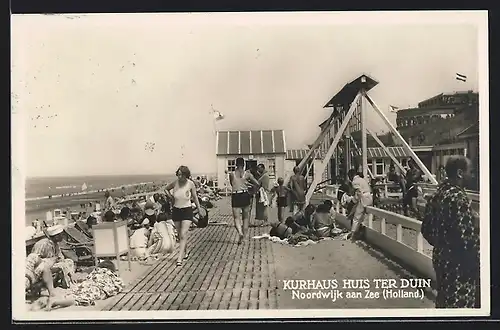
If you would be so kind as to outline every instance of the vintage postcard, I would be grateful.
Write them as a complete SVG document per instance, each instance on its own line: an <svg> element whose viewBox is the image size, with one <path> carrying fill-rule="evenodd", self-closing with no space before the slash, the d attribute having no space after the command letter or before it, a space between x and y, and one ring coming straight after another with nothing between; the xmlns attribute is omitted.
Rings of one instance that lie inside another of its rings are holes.
<svg viewBox="0 0 500 330"><path fill-rule="evenodd" d="M488 39L486 11L448 12L353 12L12 15L12 92L13 254L13 319L19 320L312 318L488 316L490 312L489 243Z"/></svg>

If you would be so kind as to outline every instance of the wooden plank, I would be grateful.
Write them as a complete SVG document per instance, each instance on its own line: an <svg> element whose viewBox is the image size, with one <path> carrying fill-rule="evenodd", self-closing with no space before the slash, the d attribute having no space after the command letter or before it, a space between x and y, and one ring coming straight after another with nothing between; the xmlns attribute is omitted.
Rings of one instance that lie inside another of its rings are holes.
<svg viewBox="0 0 500 330"><path fill-rule="evenodd" d="M152 293L143 293L141 297L130 309L132 311L136 311L141 309L151 297L152 295Z"/></svg>
<svg viewBox="0 0 500 330"><path fill-rule="evenodd" d="M126 293L120 301L118 301L116 305L112 308L112 310L117 311L121 311L126 304L134 297L134 293L130 292L128 293Z"/></svg>
<svg viewBox="0 0 500 330"><path fill-rule="evenodd" d="M115 305L122 299L123 299L126 294L127 293L120 293L115 296L111 298L110 298L109 302L107 302L106 306L101 310L103 311L112 311Z"/></svg>
<svg viewBox="0 0 500 330"><path fill-rule="evenodd" d="M163 305L167 298L168 298L169 294L165 293L162 292L157 299L151 306L149 310L160 310L161 306Z"/></svg>
<svg viewBox="0 0 500 330"><path fill-rule="evenodd" d="M151 293L149 294L149 298L142 306L141 305L139 310L144 311L154 310L153 309L153 307L156 302L161 296L161 294L159 293Z"/></svg>
<svg viewBox="0 0 500 330"><path fill-rule="evenodd" d="M160 310L169 310L172 304L179 294L181 292L175 291L173 291L168 293L166 298L163 302L160 307Z"/></svg>
<svg viewBox="0 0 500 330"><path fill-rule="evenodd" d="M176 297L168 308L168 310L179 310L181 305L183 304L188 293L180 291Z"/></svg>
<svg viewBox="0 0 500 330"><path fill-rule="evenodd" d="M135 303L136 303L142 298L143 294L144 293L132 293L133 295L129 301L120 309L123 311L127 311L131 309Z"/></svg>

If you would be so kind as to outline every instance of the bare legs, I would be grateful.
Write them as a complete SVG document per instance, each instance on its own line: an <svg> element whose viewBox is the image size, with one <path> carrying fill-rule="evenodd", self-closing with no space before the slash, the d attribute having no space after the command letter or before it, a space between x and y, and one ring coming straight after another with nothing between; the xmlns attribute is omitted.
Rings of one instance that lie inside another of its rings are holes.
<svg viewBox="0 0 500 330"><path fill-rule="evenodd" d="M180 265L186 254L187 236L192 220L183 220L181 221L176 221L174 222L177 232L179 236L179 252L177 260L177 264Z"/></svg>
<svg viewBox="0 0 500 330"><path fill-rule="evenodd" d="M283 221L283 217L284 207L278 207L277 210L277 216L280 223L284 222Z"/></svg>
<svg viewBox="0 0 500 330"><path fill-rule="evenodd" d="M247 206L247 207L242 208L242 215L243 227L243 231L242 231L244 238L248 232L250 216L250 210L251 206Z"/></svg>
<svg viewBox="0 0 500 330"><path fill-rule="evenodd" d="M233 215L235 227L237 232L239 236L238 244L241 244L248 231L249 225L249 214L251 209L251 205L248 206L243 208L232 208Z"/></svg>

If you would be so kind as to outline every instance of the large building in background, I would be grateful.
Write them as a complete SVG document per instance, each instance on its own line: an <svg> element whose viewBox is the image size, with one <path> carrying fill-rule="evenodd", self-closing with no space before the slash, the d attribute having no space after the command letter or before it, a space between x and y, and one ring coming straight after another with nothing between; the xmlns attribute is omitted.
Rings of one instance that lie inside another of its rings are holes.
<svg viewBox="0 0 500 330"><path fill-rule="evenodd" d="M448 94L440 94L419 103L417 108L402 109L398 111L396 120L397 128L403 137L410 145L431 172L435 174L440 166L445 165L448 158L453 155L463 155L471 159L473 166L473 171L477 178L476 186L470 189L479 189L479 94L471 91Z"/></svg>

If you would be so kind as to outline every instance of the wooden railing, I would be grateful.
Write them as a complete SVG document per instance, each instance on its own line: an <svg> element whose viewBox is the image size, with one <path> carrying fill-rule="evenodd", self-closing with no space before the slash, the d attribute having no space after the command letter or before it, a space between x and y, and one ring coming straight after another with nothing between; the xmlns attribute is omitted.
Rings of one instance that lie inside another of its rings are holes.
<svg viewBox="0 0 500 330"><path fill-rule="evenodd" d="M392 257L419 275L435 280L435 275L432 263L432 247L423 237L421 233L421 221L393 212L370 206L366 208L366 217L364 223L366 227L366 242ZM328 185L323 190L324 197L331 199L334 203L338 214L337 221L346 228L350 229L351 225L346 213L346 209L341 206L340 202L336 200L338 186ZM476 192L466 191L472 202L472 206L478 213L479 207L479 194ZM424 194L431 194L436 190L436 186L421 184ZM425 206L425 201L419 201L420 206Z"/></svg>
<svg viewBox="0 0 500 330"><path fill-rule="evenodd" d="M421 276L435 280L435 276L431 256L432 248L423 237L420 231L421 227L421 221L407 217L403 215L373 207L366 207L367 214L364 222L366 226L365 237L366 242L386 253L414 272ZM350 229L351 225L346 213L346 209L342 207L338 201L334 200L338 214L337 221L345 228Z"/></svg>

